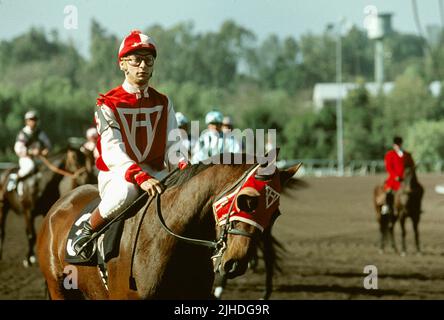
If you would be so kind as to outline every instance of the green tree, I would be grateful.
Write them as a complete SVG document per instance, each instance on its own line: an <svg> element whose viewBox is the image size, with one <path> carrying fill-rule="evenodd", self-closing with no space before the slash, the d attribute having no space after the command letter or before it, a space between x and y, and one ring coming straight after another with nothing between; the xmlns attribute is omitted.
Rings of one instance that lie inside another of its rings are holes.
<svg viewBox="0 0 444 320"><path fill-rule="evenodd" d="M356 160L356 159L363 160L370 158L371 142L369 138L371 134L372 126L372 117L369 117L372 111L369 93L367 91L362 82L356 89L349 92L348 96L343 105L344 123L344 153L345 161Z"/></svg>
<svg viewBox="0 0 444 320"><path fill-rule="evenodd" d="M82 76L89 87L101 91L105 91L121 83L122 73L118 66L118 51L120 43L115 35L109 35L106 31L97 21L93 20L91 24L91 37L90 52L91 58L88 64L84 70Z"/></svg>
<svg viewBox="0 0 444 320"><path fill-rule="evenodd" d="M411 152L416 162L431 163L435 163L444 159L444 138L444 121L430 121L422 120L417 122L416 122L408 129L405 144L406 148Z"/></svg>
<svg viewBox="0 0 444 320"><path fill-rule="evenodd" d="M387 97L383 106L382 119L384 126L384 131L386 136L391 138L395 135L405 135L409 127L416 121L429 119L434 113L435 102L429 91L428 87L422 78L417 76L405 75L401 75L396 80L394 88Z"/></svg>
<svg viewBox="0 0 444 320"><path fill-rule="evenodd" d="M301 158L324 159L336 159L336 117L335 108L325 107L320 112L316 113L312 111L303 111L297 116L291 118L285 127L284 134L286 143L282 154L284 158Z"/></svg>

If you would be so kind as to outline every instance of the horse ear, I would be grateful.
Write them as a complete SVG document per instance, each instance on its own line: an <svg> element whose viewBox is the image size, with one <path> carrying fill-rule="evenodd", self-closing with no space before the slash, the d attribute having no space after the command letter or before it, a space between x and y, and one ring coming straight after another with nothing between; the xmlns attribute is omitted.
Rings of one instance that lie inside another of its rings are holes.
<svg viewBox="0 0 444 320"><path fill-rule="evenodd" d="M302 165L302 163L299 163L285 170L279 172L280 178L281 186L285 185L288 180L293 177L300 168Z"/></svg>

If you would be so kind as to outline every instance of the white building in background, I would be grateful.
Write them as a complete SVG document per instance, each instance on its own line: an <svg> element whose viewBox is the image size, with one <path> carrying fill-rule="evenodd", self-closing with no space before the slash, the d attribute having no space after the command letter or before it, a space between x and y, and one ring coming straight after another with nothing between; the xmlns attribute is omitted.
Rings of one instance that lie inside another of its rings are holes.
<svg viewBox="0 0 444 320"><path fill-rule="evenodd" d="M313 101L316 112L317 111L321 110L324 106L329 105L334 105L337 99L339 94L342 99L346 98L349 92L359 87L359 85L355 83L343 83L339 85L336 83L319 83L314 86L313 95ZM429 85L429 89L432 95L436 97L440 95L442 85L440 81L434 81ZM365 86L366 90L370 93L370 95L376 96L378 92L378 88L377 83L366 83ZM394 82L387 82L383 84L382 89L383 93L386 94L390 93L394 87Z"/></svg>

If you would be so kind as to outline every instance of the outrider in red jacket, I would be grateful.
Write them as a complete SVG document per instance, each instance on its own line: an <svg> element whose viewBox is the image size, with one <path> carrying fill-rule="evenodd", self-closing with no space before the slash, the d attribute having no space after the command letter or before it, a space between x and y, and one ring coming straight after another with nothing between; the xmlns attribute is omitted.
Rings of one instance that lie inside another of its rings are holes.
<svg viewBox="0 0 444 320"><path fill-rule="evenodd" d="M391 150L386 153L385 160L384 158L386 170L389 176L385 182L385 189L388 190L390 189L395 191L399 190L400 186L400 182L404 176L404 168L410 165L414 165L413 159L410 153L403 151L401 157L395 150Z"/></svg>

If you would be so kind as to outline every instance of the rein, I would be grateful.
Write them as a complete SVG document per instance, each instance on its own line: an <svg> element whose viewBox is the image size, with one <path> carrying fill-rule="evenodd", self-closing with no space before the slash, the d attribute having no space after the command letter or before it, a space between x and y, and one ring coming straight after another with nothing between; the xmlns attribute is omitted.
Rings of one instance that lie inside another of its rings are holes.
<svg viewBox="0 0 444 320"><path fill-rule="evenodd" d="M177 234L172 231L166 224L164 219L162 215L161 206L161 198L159 194L157 194L157 215L160 222L163 228L171 235L185 242L197 245L205 246L210 248L219 249L222 243L225 242L227 234L244 235L242 236L252 237L252 235L244 231L236 229L232 229L228 221L230 213L234 204L234 201L232 201L225 226L221 235L217 241L203 240L186 237ZM232 185L228 188L223 191L220 196L217 197L217 201L221 198L227 193L236 188L239 184L244 183L247 177L251 171L257 167L254 166L248 170Z"/></svg>
<svg viewBox="0 0 444 320"><path fill-rule="evenodd" d="M39 155L39 158L48 168L49 169L55 173L68 177L75 178L82 173L86 171L86 167L82 167L73 173L67 171L59 168L54 165L45 157L41 155Z"/></svg>

